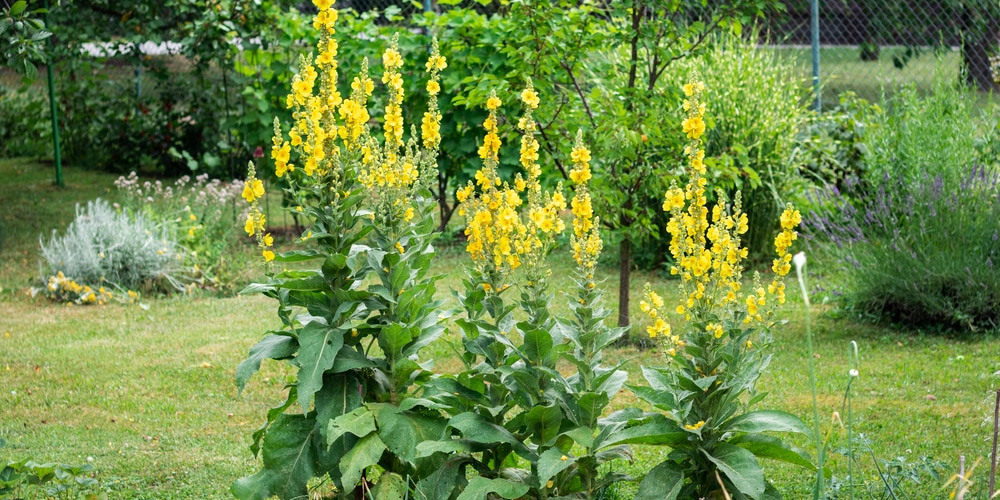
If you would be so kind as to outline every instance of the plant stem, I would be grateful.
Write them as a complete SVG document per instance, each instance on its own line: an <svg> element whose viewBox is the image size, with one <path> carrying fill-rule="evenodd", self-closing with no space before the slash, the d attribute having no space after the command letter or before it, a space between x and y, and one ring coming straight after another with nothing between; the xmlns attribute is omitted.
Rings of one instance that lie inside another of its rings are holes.
<svg viewBox="0 0 1000 500"><path fill-rule="evenodd" d="M824 488L824 477L823 473L824 451L820 436L820 418L818 406L818 401L815 360L810 321L810 304L805 279L804 261L801 265L797 265L797 274L806 309L806 326L807 354L809 358L809 376L812 395L814 419L814 438L817 449L817 475L815 488L813 494L814 500L818 500Z"/></svg>

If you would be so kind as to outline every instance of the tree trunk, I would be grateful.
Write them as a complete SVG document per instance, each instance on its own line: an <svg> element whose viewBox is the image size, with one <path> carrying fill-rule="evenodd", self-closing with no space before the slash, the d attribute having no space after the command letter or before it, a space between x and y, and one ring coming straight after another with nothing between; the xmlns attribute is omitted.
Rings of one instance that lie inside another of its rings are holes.
<svg viewBox="0 0 1000 500"><path fill-rule="evenodd" d="M974 85L977 90L984 91L995 90L997 86L994 82L989 60L990 50L996 43L996 36L992 33L986 33L974 40L964 42L962 49L963 68L965 72L965 81L970 85Z"/></svg>
<svg viewBox="0 0 1000 500"><path fill-rule="evenodd" d="M631 241L625 236L620 243L620 269L619 292L619 304L618 327L628 327L630 323L629 314L630 288L631 254Z"/></svg>
<svg viewBox="0 0 1000 500"><path fill-rule="evenodd" d="M447 228L447 226L454 211L454 207L449 206L448 201L448 194L447 190L448 182L448 178L444 173L438 172L438 200L440 215L440 221L438 230L443 233Z"/></svg>

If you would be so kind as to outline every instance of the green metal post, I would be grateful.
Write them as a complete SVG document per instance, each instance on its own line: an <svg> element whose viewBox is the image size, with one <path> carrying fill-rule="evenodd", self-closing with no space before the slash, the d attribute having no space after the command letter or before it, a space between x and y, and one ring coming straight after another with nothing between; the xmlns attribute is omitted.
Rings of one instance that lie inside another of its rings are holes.
<svg viewBox="0 0 1000 500"><path fill-rule="evenodd" d="M47 63L47 78L50 106L54 153L54 160L56 172L56 183L58 187L64 187L64 183L62 171L61 152L58 119L58 108L55 96L53 71L50 51ZM49 1L45 0L44 4L45 10L45 24L47 30L52 31L49 16ZM53 44L53 38L49 37L49 47L51 48Z"/></svg>
<svg viewBox="0 0 1000 500"><path fill-rule="evenodd" d="M811 0L811 4L810 8L811 14L811 33L812 55L813 81L813 86L815 94L815 110L820 113L821 109L820 68L819 43L819 0Z"/></svg>

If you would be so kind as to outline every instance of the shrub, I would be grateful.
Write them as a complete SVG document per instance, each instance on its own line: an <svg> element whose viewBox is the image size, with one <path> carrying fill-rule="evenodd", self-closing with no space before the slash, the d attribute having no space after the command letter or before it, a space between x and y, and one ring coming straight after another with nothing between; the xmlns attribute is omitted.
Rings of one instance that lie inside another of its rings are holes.
<svg viewBox="0 0 1000 500"><path fill-rule="evenodd" d="M115 210L107 201L99 199L88 203L85 208L77 207L77 216L60 237L54 230L48 243L41 241L41 252L50 273L60 272L79 283L95 286L109 285L130 289L145 285L168 285L183 291L184 287L179 279L184 253L164 226L155 224L140 214L130 215Z"/></svg>
<svg viewBox="0 0 1000 500"><path fill-rule="evenodd" d="M46 99L24 92L18 92L0 85L0 157L31 156L40 156L51 152L51 128L47 113L48 109Z"/></svg>
<svg viewBox="0 0 1000 500"><path fill-rule="evenodd" d="M114 182L122 196L124 210L130 214L137 214L162 227L169 233L170 237L186 250L182 252L185 267L191 268L197 278L204 278L203 282L217 284L220 273L227 278L235 271L231 265L234 261L230 255L242 223L237 221L245 215L243 208L237 209L236 202L239 198L244 183L235 181L227 183L216 179L209 180L208 173L194 177L183 176L168 185L159 180L140 182L136 172L131 172L128 177L121 176Z"/></svg>
<svg viewBox="0 0 1000 500"><path fill-rule="evenodd" d="M841 190L834 186L818 195L817 206L807 217L806 229L811 238L832 243L827 247L840 260L847 281L846 306L876 321L896 322L913 327L960 329L996 328L1000 321L1000 275L994 266L1000 254L996 224L999 213L996 160L990 138L981 138L996 124L996 109L976 110L974 93L939 79L930 95L920 96L914 88L906 88L883 104L884 113L874 113L867 137L867 174L860 178L850 177Z"/></svg>
<svg viewBox="0 0 1000 500"><path fill-rule="evenodd" d="M993 107L987 107L980 111L977 94L942 75L938 75L932 91L921 96L913 86L905 87L883 103L884 112L872 114L872 123L866 140L868 153L867 157L868 175L863 177L876 187L886 178L906 183L918 180L924 173L933 177L941 176L946 184L953 186L958 184L963 173L977 158L977 138L982 137L983 122L996 114Z"/></svg>
<svg viewBox="0 0 1000 500"><path fill-rule="evenodd" d="M862 194L855 189L842 193L834 189L822 196L822 207L807 216L806 226L813 237L832 243L829 248L840 259L847 278L847 304L867 317L918 327L942 327L950 329L994 329L1000 326L1000 248L997 223L1000 218L1000 181L995 167L972 166L956 184L948 183L944 176L925 173L914 181L887 177L871 195L860 198L860 207L855 207L850 196Z"/></svg>

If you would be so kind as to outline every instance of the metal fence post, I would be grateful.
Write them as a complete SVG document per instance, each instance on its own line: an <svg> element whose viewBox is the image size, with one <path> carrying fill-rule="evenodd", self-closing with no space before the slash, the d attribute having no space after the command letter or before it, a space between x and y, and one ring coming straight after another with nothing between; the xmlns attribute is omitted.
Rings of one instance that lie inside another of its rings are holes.
<svg viewBox="0 0 1000 500"><path fill-rule="evenodd" d="M56 183L58 187L64 187L64 182L62 172L61 152L58 119L58 107L55 99L54 82L51 54L47 58L47 79L50 107L53 140L54 156L54 160L56 172ZM45 12L45 25L47 30L52 31L49 16L49 1L45 0L44 4ZM53 45L53 37L49 36L48 43L50 49Z"/></svg>
<svg viewBox="0 0 1000 500"><path fill-rule="evenodd" d="M819 73L820 69L819 46L819 0L811 0L810 10L811 12L811 35L812 57L813 85L815 96L815 110L821 113L821 99L820 78Z"/></svg>

